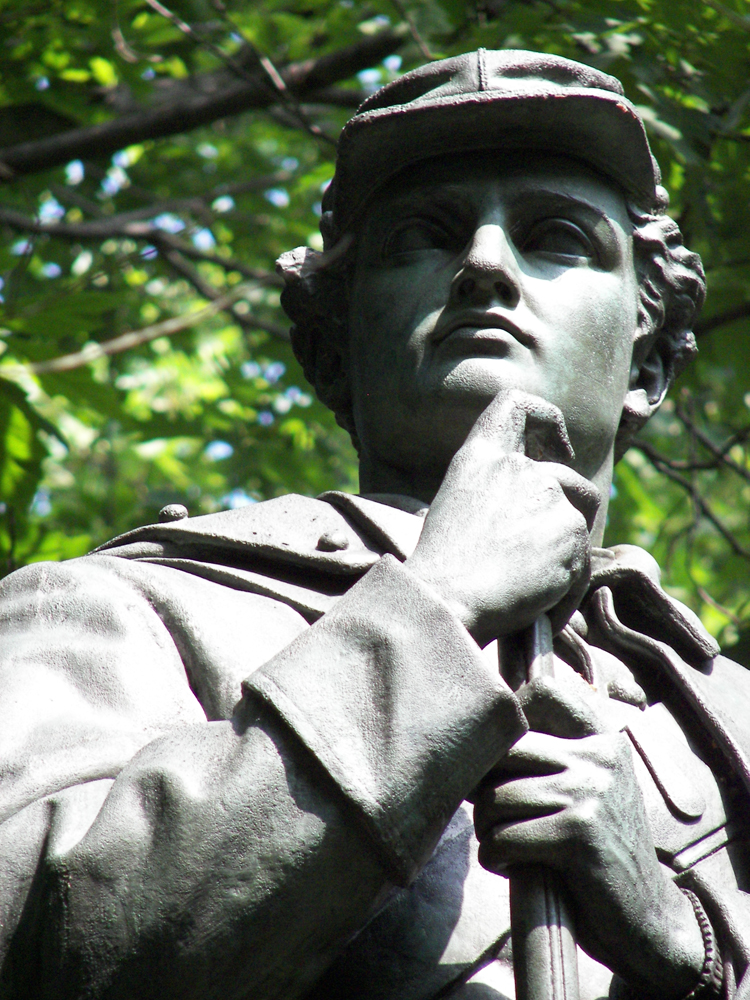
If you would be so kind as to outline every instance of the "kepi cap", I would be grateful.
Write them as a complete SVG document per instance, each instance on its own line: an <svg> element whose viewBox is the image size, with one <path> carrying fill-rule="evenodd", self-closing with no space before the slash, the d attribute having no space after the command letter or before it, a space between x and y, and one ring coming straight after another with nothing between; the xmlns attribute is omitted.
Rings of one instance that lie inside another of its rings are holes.
<svg viewBox="0 0 750 1000"><path fill-rule="evenodd" d="M386 85L365 101L340 135L335 176L324 197L321 227L327 249L331 247L356 218L373 193L406 167L432 157L475 150L530 151L560 154L580 159L619 184L629 198L648 210L664 206L664 192L657 190L662 176L651 152L642 120L617 79L590 66L559 56L520 50L483 50L429 63Z"/></svg>

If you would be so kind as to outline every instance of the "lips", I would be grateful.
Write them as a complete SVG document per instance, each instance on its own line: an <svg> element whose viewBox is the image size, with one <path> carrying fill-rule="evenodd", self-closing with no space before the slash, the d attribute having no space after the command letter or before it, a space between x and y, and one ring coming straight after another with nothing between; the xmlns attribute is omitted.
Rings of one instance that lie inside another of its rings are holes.
<svg viewBox="0 0 750 1000"><path fill-rule="evenodd" d="M451 338L458 339L494 340L506 343L508 334L520 344L527 347L535 346L535 338L512 322L505 314L492 311L465 311L454 315L438 323L433 335L434 344L439 344Z"/></svg>

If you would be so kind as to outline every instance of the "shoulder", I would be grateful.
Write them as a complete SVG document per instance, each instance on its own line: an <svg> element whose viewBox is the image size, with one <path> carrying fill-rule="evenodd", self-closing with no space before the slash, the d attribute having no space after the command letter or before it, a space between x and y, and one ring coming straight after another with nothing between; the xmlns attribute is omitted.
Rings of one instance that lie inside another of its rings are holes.
<svg viewBox="0 0 750 1000"><path fill-rule="evenodd" d="M134 558L140 558L178 551L187 558L212 559L223 562L242 562L252 558L285 563L337 574L359 575L370 568L382 554L383 550L330 503L296 494L291 494L268 501L214 514L186 518L171 523L147 525L120 536L98 548L94 553Z"/></svg>

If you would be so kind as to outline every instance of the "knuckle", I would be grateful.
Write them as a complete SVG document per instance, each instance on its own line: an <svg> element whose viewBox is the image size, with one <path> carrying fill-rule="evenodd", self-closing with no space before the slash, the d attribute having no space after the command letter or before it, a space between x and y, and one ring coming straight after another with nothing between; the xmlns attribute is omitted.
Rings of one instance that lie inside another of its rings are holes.
<svg viewBox="0 0 750 1000"><path fill-rule="evenodd" d="M506 475L510 474L522 476L528 474L533 463L524 455L518 452L502 453L499 459L498 470Z"/></svg>
<svg viewBox="0 0 750 1000"><path fill-rule="evenodd" d="M519 452L505 453L502 457L502 463L506 468L526 472L530 471L533 464L526 456Z"/></svg>
<svg viewBox="0 0 750 1000"><path fill-rule="evenodd" d="M619 733L611 742L609 758L609 764L612 770L621 774L633 772L633 767L631 745L629 740L624 733Z"/></svg>
<svg viewBox="0 0 750 1000"><path fill-rule="evenodd" d="M579 511L575 511L576 516L571 519L571 530L574 541L579 548L588 549L590 538L586 521L583 515Z"/></svg>
<svg viewBox="0 0 750 1000"><path fill-rule="evenodd" d="M534 397L529 393L516 387L507 391L505 398L509 404L513 406L513 408L526 409L532 404Z"/></svg>
<svg viewBox="0 0 750 1000"><path fill-rule="evenodd" d="M543 512L548 515L553 511L557 512L560 505L560 501L564 499L564 495L559 483L555 478L545 474L540 474L536 468L528 469L528 489L529 497L533 502L535 510ZM559 521L557 515L555 520Z"/></svg>
<svg viewBox="0 0 750 1000"><path fill-rule="evenodd" d="M566 813L564 822L565 826L564 834L567 841L578 842L586 842L588 838L588 831L592 821L595 821L595 817L590 814L596 810L589 808L581 808L579 804L569 807Z"/></svg>
<svg viewBox="0 0 750 1000"><path fill-rule="evenodd" d="M458 453L461 457L460 463L462 468L469 469L474 473L478 467L482 468L496 461L500 453L497 443L488 435L472 435L465 443Z"/></svg>
<svg viewBox="0 0 750 1000"><path fill-rule="evenodd" d="M519 699L523 709L533 712L543 711L554 705L560 704L561 698L561 689L559 683L553 678L544 676L535 678L524 685L518 693Z"/></svg>
<svg viewBox="0 0 750 1000"><path fill-rule="evenodd" d="M535 463L535 468L537 472L538 481L540 486L554 493L556 496L561 497L564 495L560 480L554 473L544 466L548 463Z"/></svg>
<svg viewBox="0 0 750 1000"><path fill-rule="evenodd" d="M587 738L581 742L582 759L588 778L589 787L601 794L610 790L620 779L630 762L630 753L625 740L620 740L620 735L599 734Z"/></svg>
<svg viewBox="0 0 750 1000"><path fill-rule="evenodd" d="M592 738L592 746L595 751L597 759L610 771L620 770L630 759L630 752L627 739L624 734L618 733L614 735L602 735Z"/></svg>
<svg viewBox="0 0 750 1000"><path fill-rule="evenodd" d="M602 500L602 495L600 490L594 483L584 480L585 483L588 490L589 501L592 507L600 507Z"/></svg>
<svg viewBox="0 0 750 1000"><path fill-rule="evenodd" d="M503 858L501 852L502 846L502 842L495 842L495 835L490 839L486 839L480 842L478 853L478 859L481 866L489 871L497 873L503 872L507 865L507 861Z"/></svg>
<svg viewBox="0 0 750 1000"><path fill-rule="evenodd" d="M544 701L558 698L561 690L559 682L552 677L542 676L534 679L525 686L525 692L527 696L535 700Z"/></svg>

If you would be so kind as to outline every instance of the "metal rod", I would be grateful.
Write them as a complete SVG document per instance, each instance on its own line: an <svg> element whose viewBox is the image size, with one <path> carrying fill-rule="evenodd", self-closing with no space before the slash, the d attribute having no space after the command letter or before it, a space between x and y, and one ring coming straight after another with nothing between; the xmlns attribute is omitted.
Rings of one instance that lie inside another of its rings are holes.
<svg viewBox="0 0 750 1000"><path fill-rule="evenodd" d="M555 872L538 865L516 866L510 872L511 923L516 1000L579 1000L579 991L576 946L573 924L559 879ZM553 637L549 618L543 613L532 626L527 657L526 679L530 681L538 677L554 675Z"/></svg>

